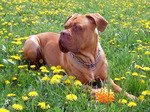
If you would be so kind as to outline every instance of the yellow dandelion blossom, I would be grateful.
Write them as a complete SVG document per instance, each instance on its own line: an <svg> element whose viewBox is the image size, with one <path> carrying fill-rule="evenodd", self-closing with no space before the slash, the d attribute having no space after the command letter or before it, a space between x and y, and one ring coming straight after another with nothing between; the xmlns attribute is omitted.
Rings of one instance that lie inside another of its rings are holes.
<svg viewBox="0 0 150 112"><path fill-rule="evenodd" d="M38 102L38 107L39 105L41 109L49 109L50 107L50 105L48 103L47 106L45 102L40 102L39 104Z"/></svg>
<svg viewBox="0 0 150 112"><path fill-rule="evenodd" d="M31 91L31 93L30 91L28 95L32 97L34 97L38 96L38 93L35 91Z"/></svg>
<svg viewBox="0 0 150 112"><path fill-rule="evenodd" d="M146 76L144 75L140 75L141 78L146 78Z"/></svg>
<svg viewBox="0 0 150 112"><path fill-rule="evenodd" d="M0 67L4 67L4 65L2 64L0 64Z"/></svg>
<svg viewBox="0 0 150 112"><path fill-rule="evenodd" d="M67 79L63 82L66 84L70 84L72 82L68 79Z"/></svg>
<svg viewBox="0 0 150 112"><path fill-rule="evenodd" d="M32 65L30 66L32 69L36 67L35 65Z"/></svg>
<svg viewBox="0 0 150 112"><path fill-rule="evenodd" d="M56 74L58 75L54 75L50 81L50 84L57 84L61 82L61 80L63 77L64 76L60 75Z"/></svg>
<svg viewBox="0 0 150 112"><path fill-rule="evenodd" d="M6 85L7 84L10 84L10 81L9 80L5 80Z"/></svg>
<svg viewBox="0 0 150 112"><path fill-rule="evenodd" d="M137 98L140 100L144 100L144 95L141 95Z"/></svg>
<svg viewBox="0 0 150 112"><path fill-rule="evenodd" d="M42 77L41 81L49 81L51 79L48 77Z"/></svg>
<svg viewBox="0 0 150 112"><path fill-rule="evenodd" d="M10 111L4 108L0 108L0 112L10 112Z"/></svg>
<svg viewBox="0 0 150 112"><path fill-rule="evenodd" d="M57 68L55 66L50 66L52 67L49 69L54 70Z"/></svg>
<svg viewBox="0 0 150 112"><path fill-rule="evenodd" d="M61 72L60 71L59 69L55 69L54 71L53 69L53 74L57 74Z"/></svg>
<svg viewBox="0 0 150 112"><path fill-rule="evenodd" d="M46 69L42 69L41 72L48 73L50 72Z"/></svg>
<svg viewBox="0 0 150 112"><path fill-rule="evenodd" d="M150 69L149 67L143 67L142 70L147 71L149 71Z"/></svg>
<svg viewBox="0 0 150 112"><path fill-rule="evenodd" d="M146 50L145 55L150 55L150 52L148 50L147 52Z"/></svg>
<svg viewBox="0 0 150 112"><path fill-rule="evenodd" d="M141 40L137 40L137 43L141 43L142 41Z"/></svg>
<svg viewBox="0 0 150 112"><path fill-rule="evenodd" d="M70 95L66 95L66 99L72 101L76 101L77 100L77 96L73 94L68 94Z"/></svg>
<svg viewBox="0 0 150 112"><path fill-rule="evenodd" d="M74 85L77 86L82 86L82 84L79 80L75 80Z"/></svg>
<svg viewBox="0 0 150 112"><path fill-rule="evenodd" d="M13 82L14 81L17 80L17 77L12 77Z"/></svg>
<svg viewBox="0 0 150 112"><path fill-rule="evenodd" d="M150 90L146 90L142 92L142 95L150 95Z"/></svg>
<svg viewBox="0 0 150 112"><path fill-rule="evenodd" d="M134 102L129 102L128 105L128 107L133 107L138 105Z"/></svg>
<svg viewBox="0 0 150 112"><path fill-rule="evenodd" d="M23 106L19 104L13 104L12 107L13 109L18 110L23 110Z"/></svg>
<svg viewBox="0 0 150 112"><path fill-rule="evenodd" d="M122 80L126 79L126 77L121 77Z"/></svg>
<svg viewBox="0 0 150 112"><path fill-rule="evenodd" d="M120 80L120 78L116 78L113 80L118 81Z"/></svg>
<svg viewBox="0 0 150 112"><path fill-rule="evenodd" d="M59 65L55 67L58 69L61 69L61 66Z"/></svg>
<svg viewBox="0 0 150 112"><path fill-rule="evenodd" d="M48 69L44 66L42 66L41 65L40 70L44 69Z"/></svg>
<svg viewBox="0 0 150 112"><path fill-rule="evenodd" d="M13 56L15 55L11 56L11 58L18 60L22 59L18 56Z"/></svg>
<svg viewBox="0 0 150 112"><path fill-rule="evenodd" d="M143 68L139 65L135 65L135 68L139 69Z"/></svg>
<svg viewBox="0 0 150 112"><path fill-rule="evenodd" d="M138 76L138 73L137 72L133 72L132 75L133 76Z"/></svg>
<svg viewBox="0 0 150 112"><path fill-rule="evenodd" d="M23 102L24 101L28 101L29 99L26 95L25 93L22 97Z"/></svg>
<svg viewBox="0 0 150 112"><path fill-rule="evenodd" d="M11 93L6 95L8 96L6 97L11 97L16 96L16 94Z"/></svg>
<svg viewBox="0 0 150 112"><path fill-rule="evenodd" d="M127 103L127 100L123 99L119 99L118 103L124 104Z"/></svg>
<svg viewBox="0 0 150 112"><path fill-rule="evenodd" d="M69 76L69 78L74 80L76 78L73 76Z"/></svg>

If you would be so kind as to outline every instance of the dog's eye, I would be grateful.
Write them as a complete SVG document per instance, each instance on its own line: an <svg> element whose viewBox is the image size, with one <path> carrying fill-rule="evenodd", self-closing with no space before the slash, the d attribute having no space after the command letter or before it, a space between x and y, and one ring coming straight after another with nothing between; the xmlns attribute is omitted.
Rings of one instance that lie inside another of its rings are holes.
<svg viewBox="0 0 150 112"><path fill-rule="evenodd" d="M73 29L74 31L78 31L82 30L82 27L80 26L74 26Z"/></svg>

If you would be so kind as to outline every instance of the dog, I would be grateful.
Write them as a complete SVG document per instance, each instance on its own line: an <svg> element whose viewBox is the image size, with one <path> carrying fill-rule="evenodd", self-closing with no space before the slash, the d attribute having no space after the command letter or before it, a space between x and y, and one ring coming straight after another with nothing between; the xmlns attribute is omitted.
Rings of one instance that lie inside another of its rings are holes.
<svg viewBox="0 0 150 112"><path fill-rule="evenodd" d="M97 13L93 14L89 14L83 15L75 14L71 16L67 19L65 24L64 27L65 28L60 34L49 32L42 33L35 35L31 35L26 41L23 48L23 56L33 64L38 64L40 59L43 59L47 65L51 66L50 65L54 66L61 65L68 75L70 75L74 76L79 80L86 85L90 83L94 80L98 81L102 81L105 84L107 84L107 72L108 66L106 58L103 50L98 40L98 31L103 32L105 29L108 23L100 14ZM110 79L111 85L119 94L120 92L121 94L122 88L115 84L112 79ZM126 96L132 99L136 99L134 98L136 97L126 92L124 92ZM99 89L94 89L93 87L92 92L92 93L96 93Z"/></svg>

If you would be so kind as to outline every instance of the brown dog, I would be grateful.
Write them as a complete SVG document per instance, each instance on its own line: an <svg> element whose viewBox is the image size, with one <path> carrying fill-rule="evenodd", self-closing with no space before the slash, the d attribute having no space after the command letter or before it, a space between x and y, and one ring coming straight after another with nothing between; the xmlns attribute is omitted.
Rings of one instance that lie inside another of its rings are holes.
<svg viewBox="0 0 150 112"><path fill-rule="evenodd" d="M68 75L70 75L74 76L84 84L88 84L94 80L101 81L105 83L107 82L107 60L106 60L104 52L99 42L98 41L98 33L97 29L102 32L104 31L107 25L107 22L101 15L97 14L90 14L84 15L74 14L67 19L65 26L65 30L62 31L61 34L51 33L53 32L48 32L30 36L26 41L23 49L24 57L32 62L32 64L36 64L38 63L40 59L44 59L47 65L61 65L63 69L67 72ZM119 93L121 93L122 89L111 80L110 79L112 87ZM126 96L131 98L133 99L136 97L125 92ZM92 92L94 93L99 89L93 89Z"/></svg>

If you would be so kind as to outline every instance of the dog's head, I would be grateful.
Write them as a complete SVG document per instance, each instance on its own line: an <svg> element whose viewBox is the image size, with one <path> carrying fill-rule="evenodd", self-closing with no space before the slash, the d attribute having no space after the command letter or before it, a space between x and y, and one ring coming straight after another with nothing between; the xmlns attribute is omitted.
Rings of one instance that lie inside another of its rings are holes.
<svg viewBox="0 0 150 112"><path fill-rule="evenodd" d="M61 51L65 53L67 53L69 51L76 53L77 53L81 50L79 49L84 49L85 47L90 46L90 44L94 41L96 41L98 37L98 32L97 34L96 28L96 26L98 30L102 32L104 31L107 25L107 21L100 15L96 13L97 14L91 14L83 15L75 14L69 17L66 22L64 26L65 30L62 31L60 35L59 42L59 46Z"/></svg>

